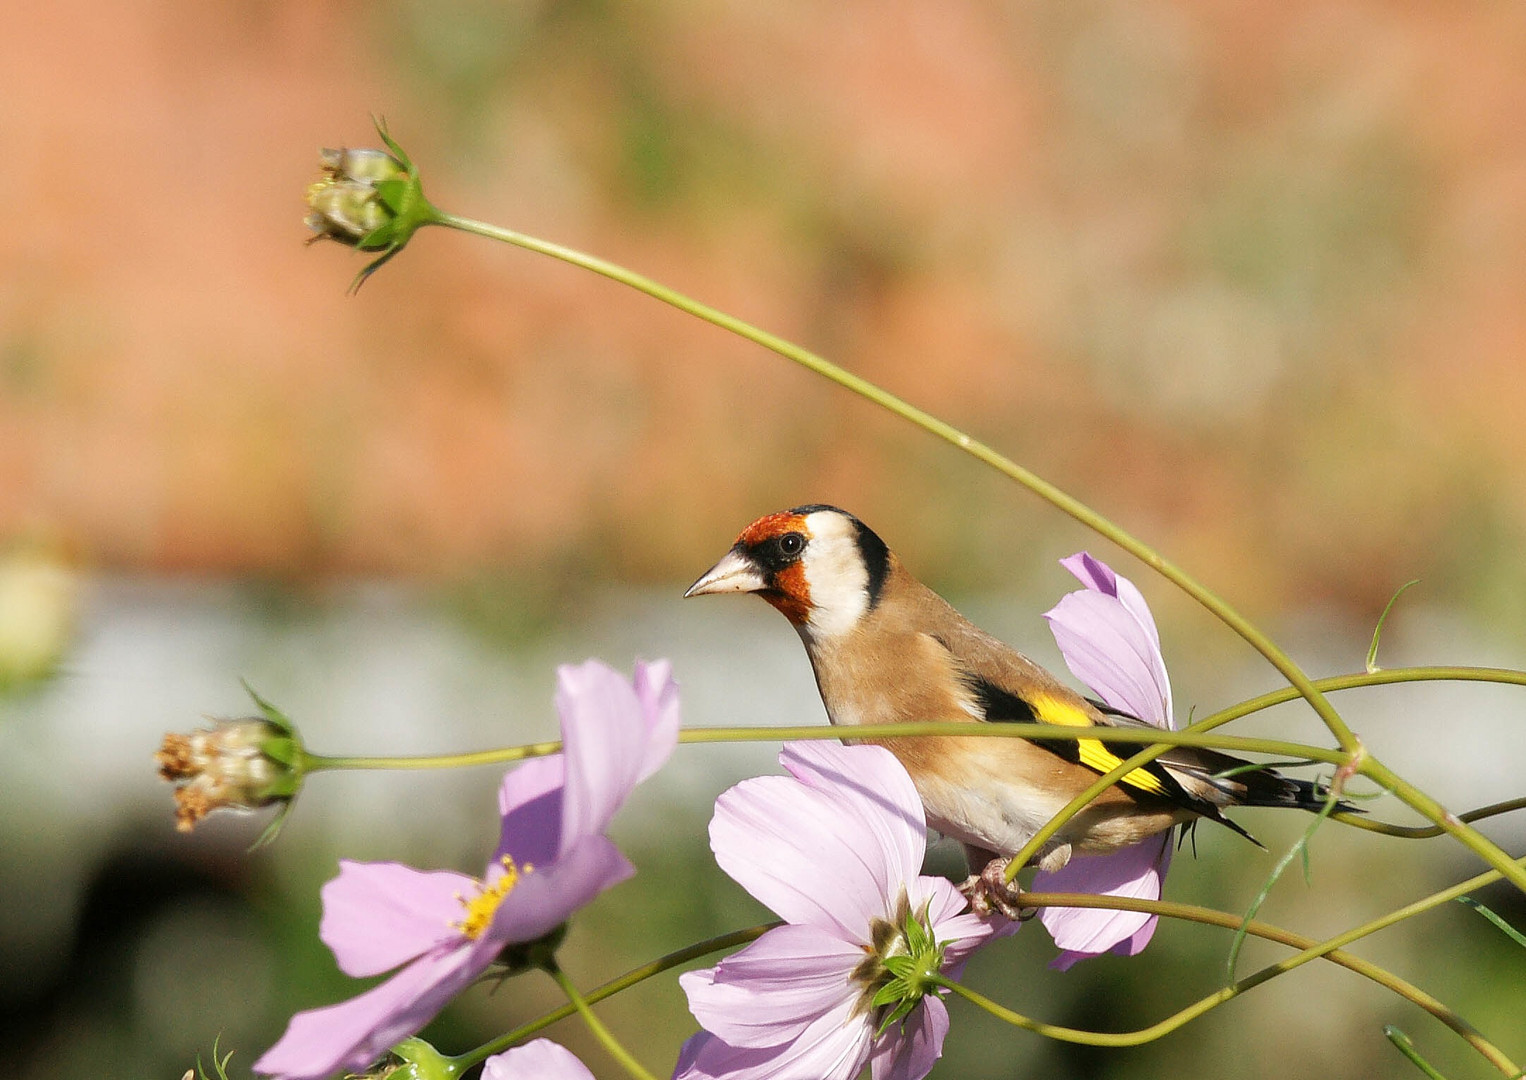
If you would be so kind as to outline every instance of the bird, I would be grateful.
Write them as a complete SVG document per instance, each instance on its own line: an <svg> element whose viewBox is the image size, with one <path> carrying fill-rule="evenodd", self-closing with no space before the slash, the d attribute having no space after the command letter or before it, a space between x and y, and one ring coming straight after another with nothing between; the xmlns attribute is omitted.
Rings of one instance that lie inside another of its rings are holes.
<svg viewBox="0 0 1526 1080"><path fill-rule="evenodd" d="M1030 740L1011 738L897 737L869 740L890 750L907 770L923 802L929 828L962 844L971 874L961 887L977 910L1019 914L1021 888L1006 881L1008 861L1070 800L1139 749L1137 744L1108 743L1105 731L1153 725L1078 693L1016 649L981 630L910 573L880 537L855 516L834 506L813 503L766 515L747 526L720 560L693 583L683 596L756 593L786 617L804 644L828 718L836 726L936 721L979 723L1030 722L1099 729L1097 739ZM1226 808L1271 806L1323 810L1329 789L1217 751L1179 746L1127 774L1067 822L1030 861L1045 871L1058 870L1074 856L1108 855L1168 829L1207 818L1256 841L1222 813Z"/></svg>

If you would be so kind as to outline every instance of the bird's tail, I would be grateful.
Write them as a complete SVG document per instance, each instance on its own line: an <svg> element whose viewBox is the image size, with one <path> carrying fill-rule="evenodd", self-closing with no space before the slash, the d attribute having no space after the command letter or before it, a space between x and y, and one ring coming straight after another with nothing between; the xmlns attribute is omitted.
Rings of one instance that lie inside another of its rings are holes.
<svg viewBox="0 0 1526 1080"><path fill-rule="evenodd" d="M1236 807L1289 807L1318 812L1325 808L1330 793L1329 784L1286 776L1271 766L1250 762L1211 750L1182 747L1162 756L1159 761L1193 798L1208 802L1221 809ZM1360 812L1359 808L1344 800L1338 800L1334 812Z"/></svg>

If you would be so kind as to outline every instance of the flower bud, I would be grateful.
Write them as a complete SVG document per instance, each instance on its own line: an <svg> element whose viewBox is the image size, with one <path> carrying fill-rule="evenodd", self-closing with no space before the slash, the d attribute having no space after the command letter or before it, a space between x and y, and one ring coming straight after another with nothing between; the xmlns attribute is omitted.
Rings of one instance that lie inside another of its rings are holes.
<svg viewBox="0 0 1526 1080"><path fill-rule="evenodd" d="M333 239L360 250L382 252L358 274L351 291L402 248L420 226L438 220L438 214L423 195L421 183L408 156L378 121L378 132L387 149L323 149L320 154L321 178L309 186L306 196L308 211L304 221L316 235L313 239Z"/></svg>
<svg viewBox="0 0 1526 1080"><path fill-rule="evenodd" d="M376 1080L449 1080L458 1074L451 1061L422 1038L415 1036L403 1040L392 1048L391 1053L400 1061L381 1065L365 1076Z"/></svg>
<svg viewBox="0 0 1526 1080"><path fill-rule="evenodd" d="M252 809L290 800L301 778L291 765L294 740L291 731L268 719L248 718L215 721L211 729L198 730L187 735L168 733L155 756L161 777L177 785L175 792L177 829L187 833L211 811L224 808Z"/></svg>
<svg viewBox="0 0 1526 1080"><path fill-rule="evenodd" d="M317 234L317 239L329 238L366 250L384 250L392 241L390 231L384 228L397 217L384 200L377 185L389 181L409 181L408 169L385 151L365 149L324 149L319 157L324 177L308 187L306 200L309 210L304 223Z"/></svg>

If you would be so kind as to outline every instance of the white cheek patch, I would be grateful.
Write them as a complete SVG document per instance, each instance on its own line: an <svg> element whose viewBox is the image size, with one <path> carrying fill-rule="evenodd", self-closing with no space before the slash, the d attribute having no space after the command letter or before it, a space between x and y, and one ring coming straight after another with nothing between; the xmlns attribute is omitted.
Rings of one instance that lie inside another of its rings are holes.
<svg viewBox="0 0 1526 1080"><path fill-rule="evenodd" d="M802 561L803 574L810 592L810 612L807 619L807 629L817 639L831 639L851 631L869 608L869 576L851 523L836 514L814 513L806 519L811 536Z"/></svg>

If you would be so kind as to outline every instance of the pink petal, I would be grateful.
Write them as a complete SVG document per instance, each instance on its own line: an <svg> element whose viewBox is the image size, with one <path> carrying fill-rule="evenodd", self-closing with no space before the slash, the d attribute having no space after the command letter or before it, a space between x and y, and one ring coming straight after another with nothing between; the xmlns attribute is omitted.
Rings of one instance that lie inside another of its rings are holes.
<svg viewBox="0 0 1526 1080"><path fill-rule="evenodd" d="M966 912L961 914L931 920L934 938L945 946L943 972L951 978L959 979L964 965L973 954L996 940L1016 934L1022 923L994 914L984 917Z"/></svg>
<svg viewBox="0 0 1526 1080"><path fill-rule="evenodd" d="M940 877L920 876L908 883L908 898L914 910L921 911L925 906L927 922L933 929L938 940L948 940L945 931L951 923L967 909L968 903L964 896L946 879ZM981 921L982 929L986 925Z"/></svg>
<svg viewBox="0 0 1526 1080"><path fill-rule="evenodd" d="M746 1070L754 1069L771 1062L776 1049L748 1050L730 1047L708 1032L701 1030L685 1041L680 1050L672 1080L718 1080L722 1077L733 1078L744 1075Z"/></svg>
<svg viewBox="0 0 1526 1080"><path fill-rule="evenodd" d="M1130 579L1117 574L1106 564L1084 551L1059 561L1068 569L1089 589L1116 598L1134 617L1146 631L1156 652L1160 651L1158 631L1148 606L1142 594Z"/></svg>
<svg viewBox="0 0 1526 1080"><path fill-rule="evenodd" d="M464 916L460 897L475 895L478 881L466 875L450 872L422 872L394 862L363 863L341 859L339 875L322 888L323 912L319 936L333 951L339 968L353 978L380 974L461 936L455 925Z"/></svg>
<svg viewBox="0 0 1526 1080"><path fill-rule="evenodd" d="M783 1080L788 1077L803 1080L853 1080L867 1059L872 1032L865 1016L853 1017L851 1003L818 1018L796 1040L770 1048L738 1048L705 1031L687 1041L681 1052L673 1080Z"/></svg>
<svg viewBox="0 0 1526 1080"><path fill-rule="evenodd" d="M905 1018L904 1025L891 1028L877 1038L870 1059L872 1080L923 1080L941 1055L943 1044L950 1026L949 1015L943 1002L937 995L929 995Z"/></svg>
<svg viewBox="0 0 1526 1080"><path fill-rule="evenodd" d="M255 1072L288 1080L320 1080L342 1070L356 1072L364 1070L398 1042L420 1030L452 998L480 975L492 955L477 956L477 950L443 949L420 958L374 989L347 1001L294 1015L283 1037L252 1066Z"/></svg>
<svg viewBox="0 0 1526 1080"><path fill-rule="evenodd" d="M679 980L688 998L690 1010L703 1027L734 1047L775 1046L799 1037L814 1019L856 998L861 988L850 982L849 975L865 956L862 950L812 926L786 925L772 929L750 945L722 961L714 968L686 973Z"/></svg>
<svg viewBox="0 0 1526 1080"><path fill-rule="evenodd" d="M637 781L647 757L648 730L640 701L632 684L606 665L592 659L579 666L559 666L556 705L560 715L566 762L566 774L561 841L563 851L584 837L602 833Z"/></svg>
<svg viewBox="0 0 1526 1080"><path fill-rule="evenodd" d="M1143 595L1129 579L1118 575L1104 563L1084 551L1059 561L1087 587L1084 592L1068 594L1047 616L1071 670L1113 706L1160 726L1173 727L1169 680L1162 655L1157 627ZM1066 641L1060 638L1063 632L1079 652L1074 662L1066 651ZM1100 662L1083 654L1099 650L1104 656ZM1076 666L1095 668L1096 681ZM1078 598L1081 610L1073 600L1068 613L1060 610L1072 598ZM1107 626L1098 626L1094 620L1100 616ZM1112 680L1120 684L1111 688L1103 684ZM1109 692L1119 695L1116 701L1107 696ZM1114 609L1102 615L1103 608Z"/></svg>
<svg viewBox="0 0 1526 1080"><path fill-rule="evenodd" d="M487 1059L481 1074L481 1080L595 1080L594 1075L573 1053L559 1044L546 1039L537 1039Z"/></svg>
<svg viewBox="0 0 1526 1080"><path fill-rule="evenodd" d="M1080 892L1138 899L1159 899L1161 884L1170 860L1170 831L1110 855L1074 859L1065 867L1053 873L1038 872L1031 887L1037 892ZM1129 955L1144 947L1153 931L1156 917L1145 913L1072 908L1043 908L1039 917L1065 955L1053 964L1063 971L1080 959L1104 953L1126 943L1134 946Z"/></svg>
<svg viewBox="0 0 1526 1080"><path fill-rule="evenodd" d="M885 883L894 893L901 883L914 881L920 873L926 842L926 825L922 802L908 773L891 752L879 746L849 746L821 741L804 741L784 745L779 756L782 766L803 785L845 801L876 847L886 854Z"/></svg>
<svg viewBox="0 0 1526 1080"><path fill-rule="evenodd" d="M1146 629L1117 599L1099 592L1073 592L1065 595L1045 617L1050 621L1052 633L1071 671L1097 693L1105 703L1157 726L1170 727L1169 682L1160 653Z"/></svg>
<svg viewBox="0 0 1526 1080"><path fill-rule="evenodd" d="M912 815L905 809L888 805L844 787L810 788L793 778L773 776L745 780L719 797L710 828L711 846L722 869L786 921L816 926L852 943L868 943L870 920L891 915L910 864L918 870L926 836L918 830L913 838Z"/></svg>
<svg viewBox="0 0 1526 1080"><path fill-rule="evenodd" d="M562 754L530 759L506 773L499 790L499 811L502 818L500 842L490 866L496 866L503 857L509 856L519 865L543 866L554 861L561 847L563 792L566 765Z"/></svg>
<svg viewBox="0 0 1526 1080"><path fill-rule="evenodd" d="M604 890L634 875L635 869L606 836L589 836L550 864L521 872L520 878L495 911L491 926L482 940L495 942L499 948L508 943L534 940L555 928Z"/></svg>
<svg viewBox="0 0 1526 1080"><path fill-rule="evenodd" d="M678 685L672 676L672 664L665 659L649 663L637 660L633 683L647 727L647 741L638 781L646 780L667 761L676 746L680 722Z"/></svg>

